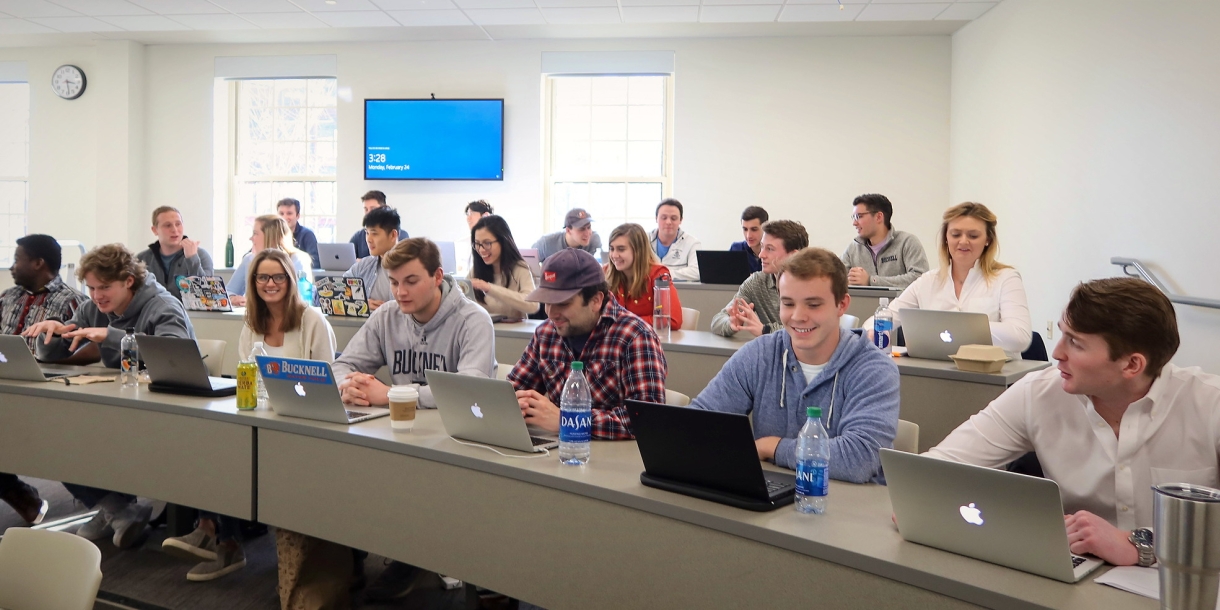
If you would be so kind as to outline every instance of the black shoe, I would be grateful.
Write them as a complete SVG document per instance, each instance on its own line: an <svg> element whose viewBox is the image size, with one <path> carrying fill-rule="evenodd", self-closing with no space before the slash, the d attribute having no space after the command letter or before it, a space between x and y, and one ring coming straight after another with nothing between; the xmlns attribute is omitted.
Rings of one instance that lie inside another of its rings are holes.
<svg viewBox="0 0 1220 610"><path fill-rule="evenodd" d="M45 500L41 499L37 489L19 480L17 483L0 495L0 499L8 504L28 523L35 525L41 523L47 512L50 504Z"/></svg>
<svg viewBox="0 0 1220 610"><path fill-rule="evenodd" d="M392 561L381 574L365 591L365 600L370 601L390 601L406 597L413 589L418 577L422 571L416 566L396 561Z"/></svg>

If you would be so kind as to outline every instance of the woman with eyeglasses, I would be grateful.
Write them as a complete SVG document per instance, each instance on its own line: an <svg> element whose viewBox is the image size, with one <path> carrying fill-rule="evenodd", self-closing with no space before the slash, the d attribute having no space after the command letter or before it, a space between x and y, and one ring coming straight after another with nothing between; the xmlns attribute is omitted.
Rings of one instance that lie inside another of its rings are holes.
<svg viewBox="0 0 1220 610"><path fill-rule="evenodd" d="M235 306L246 305L247 277L251 259L266 248L277 249L289 254L298 277L305 277L311 284L313 280L312 262L308 254L294 247L292 233L285 221L276 215L265 215L256 217L251 237L252 249L245 255L233 274L226 291L230 294L230 302Z"/></svg>
<svg viewBox="0 0 1220 610"><path fill-rule="evenodd" d="M651 325L653 321L655 283L660 277L670 282L671 327L676 330L682 327L683 317L680 300L668 268L660 263L651 247L648 234L641 225L627 222L617 227L611 232L609 240L609 264L604 265L606 278L611 291L620 304L643 319Z"/></svg>
<svg viewBox="0 0 1220 610"><path fill-rule="evenodd" d="M507 224L501 216L490 215L480 218L473 226L471 232L474 256L470 278L471 284L475 291L475 301L493 315L502 315L508 318L522 318L538 310L538 304L528 302L523 298L535 289L534 280L529 268L522 258Z"/></svg>

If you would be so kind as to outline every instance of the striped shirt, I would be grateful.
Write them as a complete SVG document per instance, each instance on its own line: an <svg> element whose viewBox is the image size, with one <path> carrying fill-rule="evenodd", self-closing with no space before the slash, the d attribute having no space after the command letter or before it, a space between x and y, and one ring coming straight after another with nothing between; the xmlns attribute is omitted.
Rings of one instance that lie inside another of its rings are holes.
<svg viewBox="0 0 1220 610"><path fill-rule="evenodd" d="M63 321L71 319L77 308L86 301L87 297L63 282L59 277L55 277L40 293L32 293L20 286L15 286L0 294L0 334L19 334L31 326L48 318ZM35 338L28 338L27 343L32 351Z"/></svg>

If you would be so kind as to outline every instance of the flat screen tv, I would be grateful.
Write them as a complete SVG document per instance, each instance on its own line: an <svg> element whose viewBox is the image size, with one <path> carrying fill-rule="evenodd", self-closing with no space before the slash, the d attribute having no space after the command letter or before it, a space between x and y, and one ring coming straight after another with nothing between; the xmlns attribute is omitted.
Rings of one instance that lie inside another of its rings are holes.
<svg viewBox="0 0 1220 610"><path fill-rule="evenodd" d="M503 180L503 99L365 99L365 166L364 176L366 180Z"/></svg>

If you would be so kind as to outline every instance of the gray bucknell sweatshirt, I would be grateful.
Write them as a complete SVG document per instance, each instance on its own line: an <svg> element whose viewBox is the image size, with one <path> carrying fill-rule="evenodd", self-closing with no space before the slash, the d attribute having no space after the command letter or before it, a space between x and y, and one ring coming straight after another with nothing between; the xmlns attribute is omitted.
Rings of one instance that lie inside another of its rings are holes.
<svg viewBox="0 0 1220 610"><path fill-rule="evenodd" d="M383 366L389 366L393 385L420 384L420 407L435 408L436 404L425 378L425 370L437 370L487 378L493 378L496 368L493 325L490 316L482 307L464 297L451 276L445 276L442 283L442 303L433 318L421 325L409 314L404 314L393 300L377 309L350 341L340 357L332 364L336 380L341 380L351 372L374 373Z"/></svg>

